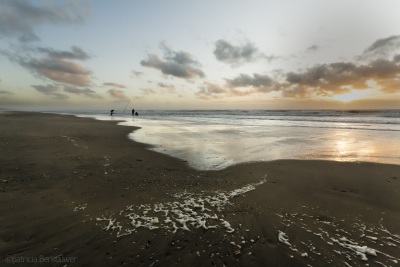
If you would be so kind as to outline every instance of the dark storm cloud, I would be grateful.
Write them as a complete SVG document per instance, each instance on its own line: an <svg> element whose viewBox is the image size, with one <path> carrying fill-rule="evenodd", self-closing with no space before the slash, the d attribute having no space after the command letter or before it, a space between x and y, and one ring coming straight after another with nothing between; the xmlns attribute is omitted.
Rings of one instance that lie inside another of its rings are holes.
<svg viewBox="0 0 400 267"><path fill-rule="evenodd" d="M105 86L109 86L119 88L126 88L126 87L125 85L112 82L107 82L102 84Z"/></svg>
<svg viewBox="0 0 400 267"><path fill-rule="evenodd" d="M76 87L68 86L64 86L64 91L70 93L78 95L82 95L91 98L101 98L96 92L92 90L87 88L83 89L81 89Z"/></svg>
<svg viewBox="0 0 400 267"><path fill-rule="evenodd" d="M47 86L39 85L33 85L31 86L39 92L46 95L51 96L55 99L59 99L60 100L69 98L67 97L69 96L59 93L58 90L59 92L59 87L55 85L45 85Z"/></svg>
<svg viewBox="0 0 400 267"><path fill-rule="evenodd" d="M180 78L191 79L197 77L201 78L205 76L203 72L199 67L200 64L194 59L192 55L187 52L181 51L173 51L169 48L163 43L161 43L160 48L164 51L164 56L162 60L156 55L152 54L148 54L148 58L146 60L142 60L140 63L142 66L156 69L160 71L165 75L169 75Z"/></svg>
<svg viewBox="0 0 400 267"><path fill-rule="evenodd" d="M56 5L50 2L41 1L39 2L35 2L20 0L0 0L0 36L13 37L17 37L21 42L36 41L40 39L34 31L35 27L44 24L52 24L79 23L83 22L86 10L85 3L80 2L78 6L76 2L68 1L60 5Z"/></svg>
<svg viewBox="0 0 400 267"><path fill-rule="evenodd" d="M228 42L221 39L217 41L216 40L214 54L219 61L230 64L234 65L255 60L260 54L259 50L255 46L249 42L241 46L235 46Z"/></svg>

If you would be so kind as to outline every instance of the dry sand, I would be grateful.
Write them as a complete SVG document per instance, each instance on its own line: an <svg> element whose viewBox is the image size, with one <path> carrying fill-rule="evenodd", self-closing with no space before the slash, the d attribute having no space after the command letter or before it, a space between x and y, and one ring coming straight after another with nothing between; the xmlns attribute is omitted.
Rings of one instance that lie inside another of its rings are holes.
<svg viewBox="0 0 400 267"><path fill-rule="evenodd" d="M184 162L146 149L147 145L133 142L126 137L134 128L117 126L112 122L104 122L62 115L14 112L0 114L0 242L1 266L9 266L8 260L19 266L264 266L368 266L400 266L400 166L368 163L349 163L322 161L304 161L286 160L237 165L221 171L195 171Z"/></svg>

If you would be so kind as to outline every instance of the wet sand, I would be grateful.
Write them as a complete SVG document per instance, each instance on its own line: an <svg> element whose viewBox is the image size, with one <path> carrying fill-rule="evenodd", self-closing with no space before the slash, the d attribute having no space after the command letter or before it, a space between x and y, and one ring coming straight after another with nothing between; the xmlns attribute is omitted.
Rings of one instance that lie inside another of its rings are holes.
<svg viewBox="0 0 400 267"><path fill-rule="evenodd" d="M19 266L244 266L391 266L400 265L400 165L287 160L242 164L218 171L197 171L189 167L186 162L146 149L147 145L130 141L127 136L135 128L117 126L113 123L60 115L35 113L1 113L0 118L0 266L8 266L7 261L14 260L15 264L27 258L59 257L57 262L20 263Z"/></svg>

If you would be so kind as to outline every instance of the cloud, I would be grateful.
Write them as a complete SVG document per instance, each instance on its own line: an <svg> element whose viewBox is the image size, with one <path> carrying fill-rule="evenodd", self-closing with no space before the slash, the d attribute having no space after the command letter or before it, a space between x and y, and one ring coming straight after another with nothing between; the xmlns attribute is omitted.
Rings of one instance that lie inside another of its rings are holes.
<svg viewBox="0 0 400 267"><path fill-rule="evenodd" d="M282 87L282 95L283 97L292 98L308 98L309 95L312 94L312 90L308 87L304 86L292 86L294 87L288 86L290 87Z"/></svg>
<svg viewBox="0 0 400 267"><path fill-rule="evenodd" d="M391 78L383 80L380 80L378 84L381 88L380 89L381 92L388 93L396 93L400 92L400 76L395 77L397 78Z"/></svg>
<svg viewBox="0 0 400 267"><path fill-rule="evenodd" d="M39 41L40 39L34 30L39 26L49 24L71 24L82 23L87 13L88 8L87 1L64 1L60 2L54 1L39 1L41 2L19 0L7 1L0 0L0 38L17 38L21 42ZM71 61L76 60L86 60L90 58L88 54L80 48L76 46L72 46L70 50L61 51L51 48L41 47L33 48L31 45L22 44L13 47L12 52L1 50L0 53L8 57L10 61L15 62L26 68L39 77L45 78L75 86L82 86L90 84L90 71L80 65Z"/></svg>
<svg viewBox="0 0 400 267"><path fill-rule="evenodd" d="M376 51L385 50L389 48L396 47L396 48L399 47L400 43L400 35L396 35L398 36L391 36L389 37L376 40L372 45L365 50L365 52L371 52Z"/></svg>
<svg viewBox="0 0 400 267"><path fill-rule="evenodd" d="M57 51L49 48L43 49L39 52L46 54L46 58L35 58L29 53L25 53L5 51L1 51L2 54L8 57L11 62L16 62L38 76L50 79L57 82L60 82L76 86L84 86L90 84L90 71L79 64L66 59L81 59L87 57L85 52L77 47L73 47L71 51Z"/></svg>
<svg viewBox="0 0 400 267"><path fill-rule="evenodd" d="M292 85L299 85L311 87L318 87L320 86L325 88L338 87L341 85L345 85L354 80L354 76L357 66L352 63L338 62L336 63L319 65L309 68L302 72L294 73L296 72L290 72L286 74L286 82Z"/></svg>
<svg viewBox="0 0 400 267"><path fill-rule="evenodd" d="M27 68L41 76L48 78L55 81L69 84L79 86L89 85L90 81L90 76L89 78L90 71L78 64L73 62L67 61L60 59L55 59L47 58L45 59L31 59L25 62L24 61L20 62L21 65Z"/></svg>
<svg viewBox="0 0 400 267"><path fill-rule="evenodd" d="M274 79L268 75L255 73L251 75L241 73L237 77L225 80L226 84L222 86L210 83L205 83L195 95L204 99L231 96L247 96L261 93L280 92L283 97L292 98L330 97L348 92L354 89L362 90L365 89L377 88L384 93L393 93L400 92L400 54L396 54L391 59L379 58L370 60L363 64L359 62L337 62L326 64L320 64L295 72L274 71ZM394 46L394 42L398 40L398 36L388 38L380 39L372 45L365 51L371 52L382 51Z"/></svg>
<svg viewBox="0 0 400 267"><path fill-rule="evenodd" d="M39 92L45 95L52 96L53 96L54 99L58 99L61 100L66 99L69 97L66 95L62 94L57 91L59 91L59 87L55 85L45 85L47 86L39 85L30 85Z"/></svg>
<svg viewBox="0 0 400 267"><path fill-rule="evenodd" d="M2 90L0 90L0 94L5 95L13 95L14 93L8 91Z"/></svg>
<svg viewBox="0 0 400 267"><path fill-rule="evenodd" d="M161 93L176 94L177 94L177 90L176 90L175 86L166 84L161 82L159 82L158 85L161 89Z"/></svg>
<svg viewBox="0 0 400 267"><path fill-rule="evenodd" d="M245 74L241 74L237 77L233 79L228 79L226 80L229 87L233 88L242 87L252 87L257 92L270 92L273 88L274 81L272 78L267 75L262 75L256 73L252 76Z"/></svg>
<svg viewBox="0 0 400 267"><path fill-rule="evenodd" d="M133 69L132 73L135 77L139 77L144 74L143 73L143 72L138 71L134 71Z"/></svg>
<svg viewBox="0 0 400 267"><path fill-rule="evenodd" d="M393 54L400 48L400 35L396 35L398 36L392 36L380 39L377 40L368 47L358 58L358 59L365 60L371 60L379 58L387 58L394 55Z"/></svg>
<svg viewBox="0 0 400 267"><path fill-rule="evenodd" d="M147 95L154 94L158 93L154 90L155 89L150 88L144 88L140 90L144 93L143 94Z"/></svg>
<svg viewBox="0 0 400 267"><path fill-rule="evenodd" d="M306 97L311 95L330 96L347 92L353 89L365 89L369 88L368 82L373 81L379 86L381 91L386 92L391 92L399 89L394 89L399 80L400 74L400 62L396 61L396 56L393 60L379 59L375 60L363 65L357 65L353 63L343 62L339 62L328 64L317 65L300 72L291 72L286 74L286 80L279 84L279 90L283 91L283 96L294 97Z"/></svg>
<svg viewBox="0 0 400 267"><path fill-rule="evenodd" d="M213 83L205 82L196 95L197 96L204 99L225 97L230 96L247 96L255 94L264 93L268 93L272 91L277 90L276 81L267 75L263 75L255 73L251 76L243 73L232 79L226 79L225 85L221 86Z"/></svg>
<svg viewBox="0 0 400 267"><path fill-rule="evenodd" d="M119 90L115 89L111 89L106 92L111 96L111 97L122 101L122 100L124 101L129 99L128 96L125 95L124 91Z"/></svg>
<svg viewBox="0 0 400 267"><path fill-rule="evenodd" d="M82 23L86 14L87 8L86 3L73 1L64 1L63 4L56 5L52 2L35 2L20 0L15 0L9 1L5 0L0 2L0 36L11 37L17 37L22 42L37 41L41 39L35 34L35 27L45 24L73 24ZM34 3L41 3L38 5L32 4Z"/></svg>
<svg viewBox="0 0 400 267"><path fill-rule="evenodd" d="M319 50L320 48L320 46L314 44L314 45L311 46L306 49L306 52L315 52Z"/></svg>
<svg viewBox="0 0 400 267"><path fill-rule="evenodd" d="M199 97L203 99L216 98L220 97L226 94L228 91L222 87L216 84L208 82L204 82L203 86L199 88L201 89L195 94Z"/></svg>
<svg viewBox="0 0 400 267"><path fill-rule="evenodd" d="M126 87L125 85L112 82L105 82L107 83L103 83L103 85L108 86L120 88L126 88Z"/></svg>
<svg viewBox="0 0 400 267"><path fill-rule="evenodd" d="M252 62L261 58L266 59L269 61L276 59L278 57L271 55L272 56L267 56L264 54L256 47L251 43L247 41L245 44L238 46L233 45L225 40L219 39L221 40L216 41L215 46L214 54L219 61L235 66L240 65L247 62Z"/></svg>
<svg viewBox="0 0 400 267"><path fill-rule="evenodd" d="M37 48L38 51L47 55L48 57L53 58L59 59L84 60L89 59L90 57L87 53L80 48L75 46L71 46L71 51L59 51L55 50L52 48Z"/></svg>
<svg viewBox="0 0 400 267"><path fill-rule="evenodd" d="M348 92L353 89L368 89L372 87L379 88L380 92L389 93L400 92L400 55L396 55L390 60L384 59L383 58L372 60L365 64L358 64L350 62L336 62L328 64L320 64L297 72L279 73L279 77L274 79L269 76L255 73L251 76L246 74L241 74L232 79L226 79L226 85L229 90L230 95L243 96L259 93L266 93L274 91L280 91L283 97L294 98L306 98L318 96L327 97ZM213 94L205 88L203 88L197 95L203 97L208 97ZM378 50L379 45L374 47Z"/></svg>
<svg viewBox="0 0 400 267"><path fill-rule="evenodd" d="M161 59L156 55L152 54L148 54L148 58L139 62L142 66L156 69L162 72L163 74L186 79L192 79L196 77L202 78L205 76L203 71L197 66L201 65L187 52L181 51L173 51L169 48L163 43L161 43L160 46L164 53L163 59Z"/></svg>
<svg viewBox="0 0 400 267"><path fill-rule="evenodd" d="M32 85L33 89L34 88L38 91L42 93L47 95L48 94L54 93L55 92L59 90L59 88L57 86L53 85L49 85L45 86L41 85Z"/></svg>
<svg viewBox="0 0 400 267"><path fill-rule="evenodd" d="M87 89L82 89L70 86L64 86L64 91L70 93L79 95L83 95L87 97L94 98L101 98L96 92L90 89L86 88Z"/></svg>
<svg viewBox="0 0 400 267"><path fill-rule="evenodd" d="M171 85L164 84L166 83L159 82L158 85L159 87L166 88L170 86Z"/></svg>

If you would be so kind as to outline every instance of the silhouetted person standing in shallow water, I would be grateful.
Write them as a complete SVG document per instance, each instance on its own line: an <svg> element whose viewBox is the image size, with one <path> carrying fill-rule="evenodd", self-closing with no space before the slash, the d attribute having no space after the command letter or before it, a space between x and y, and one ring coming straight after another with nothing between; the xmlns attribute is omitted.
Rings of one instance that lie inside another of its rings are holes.
<svg viewBox="0 0 400 267"><path fill-rule="evenodd" d="M132 116L136 115L135 114L135 109L132 109Z"/></svg>
<svg viewBox="0 0 400 267"><path fill-rule="evenodd" d="M110 115L113 116L114 112L113 108L111 111L110 109Z"/></svg>

